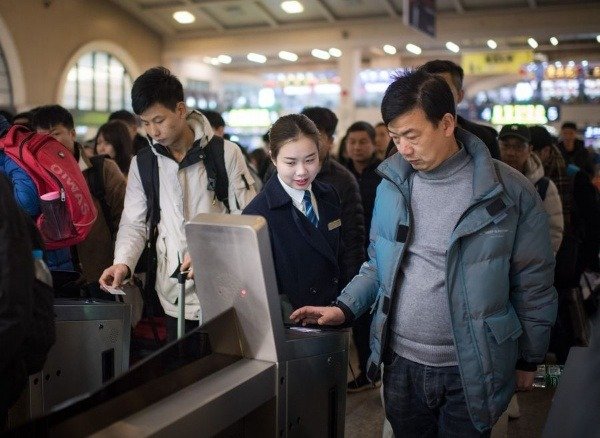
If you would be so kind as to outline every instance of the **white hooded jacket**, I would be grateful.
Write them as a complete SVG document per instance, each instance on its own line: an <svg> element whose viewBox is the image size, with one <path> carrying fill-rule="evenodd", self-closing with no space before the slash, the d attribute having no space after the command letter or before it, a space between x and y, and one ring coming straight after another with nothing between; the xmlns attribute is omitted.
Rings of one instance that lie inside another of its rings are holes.
<svg viewBox="0 0 600 438"><path fill-rule="evenodd" d="M561 199L556 186L553 181L549 180L549 184L547 189L545 198L543 201L543 206L549 217L550 234L553 251L555 256L562 242L564 227L564 219L562 213L562 206ZM537 155L532 153L525 166L525 175L534 186L544 175L544 169L540 159Z"/></svg>
<svg viewBox="0 0 600 438"><path fill-rule="evenodd" d="M156 285L156 290L166 314L174 317L178 317L177 300L180 287L176 279L170 278L177 268L187 252L187 245L184 227L185 223L200 213L226 213L226 207L214 198L214 192L208 191L206 170L203 161L181 168L174 159L158 153L153 146L151 151L157 156L159 173L160 218L156 248L158 263ZM146 216L147 208L147 201L142 184L136 157L132 157L124 205L115 246L114 264L126 264L132 273L145 246L147 232ZM246 165L244 157L238 146L229 141L224 140L224 160L229 182L229 205L233 214L240 214L242 209L251 201L256 194L252 186L253 179ZM188 114L187 121L195 134L195 141L200 139L200 146L204 148L214 134L207 118L195 110ZM186 284L186 300L185 318L191 320L200 319L200 304L196 295L194 282L189 280Z"/></svg>

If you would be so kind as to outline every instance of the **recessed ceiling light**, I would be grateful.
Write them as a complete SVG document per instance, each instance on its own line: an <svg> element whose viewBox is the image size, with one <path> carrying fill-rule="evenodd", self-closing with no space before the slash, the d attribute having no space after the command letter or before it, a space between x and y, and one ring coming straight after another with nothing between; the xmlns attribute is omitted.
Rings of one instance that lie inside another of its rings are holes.
<svg viewBox="0 0 600 438"><path fill-rule="evenodd" d="M395 55L397 52L397 48L391 45L387 44L383 46L383 51L388 54L391 55Z"/></svg>
<svg viewBox="0 0 600 438"><path fill-rule="evenodd" d="M173 19L179 23L182 24L188 24L193 23L196 19L194 15L187 11L183 10L182 11L178 11L174 13L173 14Z"/></svg>
<svg viewBox="0 0 600 438"><path fill-rule="evenodd" d="M533 38L529 37L527 41L530 46L534 49L535 49L539 46L538 45L537 41Z"/></svg>
<svg viewBox="0 0 600 438"><path fill-rule="evenodd" d="M311 51L311 55L317 58L321 59L326 60L330 59L331 54L330 56L329 52L319 49L314 49Z"/></svg>
<svg viewBox="0 0 600 438"><path fill-rule="evenodd" d="M231 56L223 54L217 57L218 61L223 64L229 64L233 61L232 60Z"/></svg>
<svg viewBox="0 0 600 438"><path fill-rule="evenodd" d="M550 42L553 46L557 46L559 43L558 39L555 37L551 37L550 40Z"/></svg>
<svg viewBox="0 0 600 438"><path fill-rule="evenodd" d="M418 46L414 44L410 43L406 45L406 50L416 55L420 55L422 53L422 49Z"/></svg>
<svg viewBox="0 0 600 438"><path fill-rule="evenodd" d="M449 40L446 44L446 48L450 51L456 53L457 53L460 51L460 47L456 44L450 41Z"/></svg>
<svg viewBox="0 0 600 438"><path fill-rule="evenodd" d="M291 1L283 1L280 5L283 10L287 13L289 14L293 14L302 13L304 10L303 4L298 1L294 0L289 0Z"/></svg>
<svg viewBox="0 0 600 438"><path fill-rule="evenodd" d="M292 52L284 51L280 51L278 55L279 57L280 58L287 61L294 62L298 60L298 55Z"/></svg>
<svg viewBox="0 0 600 438"><path fill-rule="evenodd" d="M497 47L497 43L492 39L491 39L487 41L487 43L488 47L492 49L496 49Z"/></svg>
<svg viewBox="0 0 600 438"><path fill-rule="evenodd" d="M600 44L600 35L597 35L596 38L597 42L599 42Z"/></svg>
<svg viewBox="0 0 600 438"><path fill-rule="evenodd" d="M265 63L267 59L265 55L254 53L248 53L247 55L247 59L250 61L258 63Z"/></svg>
<svg viewBox="0 0 600 438"><path fill-rule="evenodd" d="M210 65L211 63L214 67L215 66L219 65L220 62L219 62L218 58L211 58Z"/></svg>
<svg viewBox="0 0 600 438"><path fill-rule="evenodd" d="M342 52L340 49L332 47L332 48L328 49L330 50L328 51L331 56L338 58L342 56Z"/></svg>

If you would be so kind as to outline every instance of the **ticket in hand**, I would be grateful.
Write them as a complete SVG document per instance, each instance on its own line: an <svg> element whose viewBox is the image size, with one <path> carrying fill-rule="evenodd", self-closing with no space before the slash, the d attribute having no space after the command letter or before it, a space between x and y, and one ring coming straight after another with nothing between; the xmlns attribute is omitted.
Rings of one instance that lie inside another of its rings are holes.
<svg viewBox="0 0 600 438"><path fill-rule="evenodd" d="M126 295L122 288L121 287L103 286L102 287L103 289L110 293L114 295Z"/></svg>

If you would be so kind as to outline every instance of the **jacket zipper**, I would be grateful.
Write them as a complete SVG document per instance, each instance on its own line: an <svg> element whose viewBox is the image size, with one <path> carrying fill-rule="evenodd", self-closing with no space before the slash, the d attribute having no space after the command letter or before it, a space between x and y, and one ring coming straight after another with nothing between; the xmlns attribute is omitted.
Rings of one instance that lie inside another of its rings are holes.
<svg viewBox="0 0 600 438"><path fill-rule="evenodd" d="M384 325L383 323L380 344L381 345L380 352L380 363L385 351L387 340L387 329L394 296L396 290L398 279L398 271L406 249L413 237L412 220L412 211L410 203L406 198L397 184L384 174L377 170L378 174L398 188L399 193L404 200L407 208L408 218L408 233L401 252L398 256L397 262L395 265L395 271L390 292L390 300L388 313ZM410 181L409 183L409 192L410 190Z"/></svg>

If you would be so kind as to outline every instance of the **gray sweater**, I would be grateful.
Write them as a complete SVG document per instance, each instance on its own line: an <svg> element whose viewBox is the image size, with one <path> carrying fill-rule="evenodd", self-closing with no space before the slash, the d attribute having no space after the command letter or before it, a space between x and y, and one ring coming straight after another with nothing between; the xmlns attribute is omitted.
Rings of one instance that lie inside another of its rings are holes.
<svg viewBox="0 0 600 438"><path fill-rule="evenodd" d="M412 361L431 366L450 366L458 364L453 339L446 284L446 253L452 232L461 216L468 207L472 197L474 164L472 158L462 148L432 171L414 173L411 193L412 233L400 269L394 303L391 330L391 348L399 355Z"/></svg>

